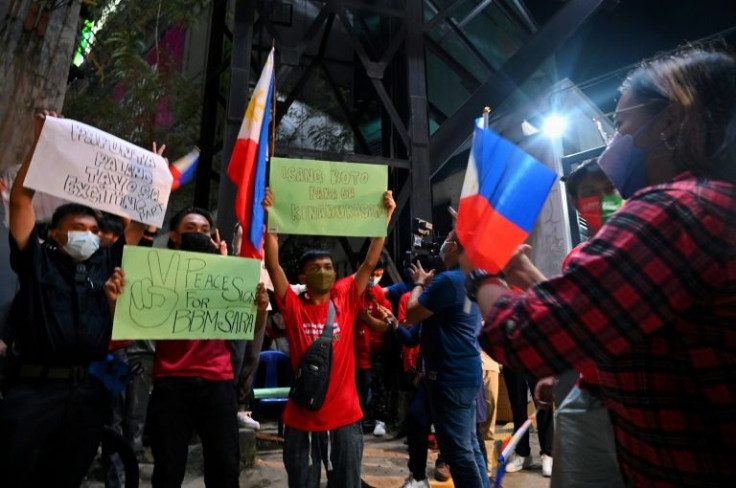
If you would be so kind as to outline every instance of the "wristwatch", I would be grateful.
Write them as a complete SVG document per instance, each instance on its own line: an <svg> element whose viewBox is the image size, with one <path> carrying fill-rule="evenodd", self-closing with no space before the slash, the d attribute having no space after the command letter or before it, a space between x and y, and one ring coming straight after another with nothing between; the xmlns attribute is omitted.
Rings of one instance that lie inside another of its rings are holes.
<svg viewBox="0 0 736 488"><path fill-rule="evenodd" d="M499 280L504 285L508 287L505 281L505 276L503 272L495 273L489 273L480 268L476 268L467 275L465 282L466 295L471 301L476 302L477 300L477 293L482 284L492 279Z"/></svg>

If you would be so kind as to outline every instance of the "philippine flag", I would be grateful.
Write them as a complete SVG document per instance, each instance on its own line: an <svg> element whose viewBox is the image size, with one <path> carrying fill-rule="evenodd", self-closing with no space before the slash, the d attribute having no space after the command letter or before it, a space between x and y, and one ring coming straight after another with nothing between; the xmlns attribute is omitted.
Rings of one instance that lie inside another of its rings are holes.
<svg viewBox="0 0 736 488"><path fill-rule="evenodd" d="M482 117L476 121L473 141L459 204L457 223L457 234L471 263L490 272L499 272L506 265L518 246L527 238L556 178L556 173L498 134L482 127Z"/></svg>
<svg viewBox="0 0 736 488"><path fill-rule="evenodd" d="M195 146L190 152L172 163L169 164L169 169L173 177L172 187L172 191L176 190L189 182L194 178L200 155L200 150Z"/></svg>
<svg viewBox="0 0 736 488"><path fill-rule="evenodd" d="M271 117L271 106L274 87L274 49L272 48L248 105L228 167L228 176L238 186L235 202L235 212L243 231L240 256L261 259L264 218L264 213L261 203L265 195L266 173L266 159L269 143L269 125Z"/></svg>

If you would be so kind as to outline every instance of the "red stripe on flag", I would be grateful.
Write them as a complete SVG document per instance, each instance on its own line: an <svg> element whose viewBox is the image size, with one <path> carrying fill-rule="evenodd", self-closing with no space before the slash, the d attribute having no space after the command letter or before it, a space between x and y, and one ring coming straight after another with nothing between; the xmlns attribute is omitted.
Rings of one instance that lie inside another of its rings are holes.
<svg viewBox="0 0 736 488"><path fill-rule="evenodd" d="M227 169L230 179L237 184L237 192L235 200L235 210L236 216L242 227L244 237L241 243L240 256L261 259L261 252L253 247L247 237L252 210L253 200L255 171L258 148L258 144L250 139L237 139L233 151L230 164Z"/></svg>
<svg viewBox="0 0 736 488"><path fill-rule="evenodd" d="M179 188L180 185L181 173L173 164L169 164L169 168L170 172L171 173L173 178L171 191L172 190L173 191Z"/></svg>
<svg viewBox="0 0 736 488"><path fill-rule="evenodd" d="M457 234L468 258L474 266L482 268L489 272L496 273L503 269L517 248L529 236L526 232L495 210L487 199L479 195L473 195L461 199L459 203L457 229Z"/></svg>

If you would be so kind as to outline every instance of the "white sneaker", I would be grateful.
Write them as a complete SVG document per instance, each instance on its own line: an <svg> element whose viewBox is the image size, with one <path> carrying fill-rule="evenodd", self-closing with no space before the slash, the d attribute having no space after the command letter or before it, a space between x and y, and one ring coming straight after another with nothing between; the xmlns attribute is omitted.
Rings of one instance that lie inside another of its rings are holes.
<svg viewBox="0 0 736 488"><path fill-rule="evenodd" d="M544 477L551 477L552 473L553 463L553 457L545 454L542 454L541 458L542 464L542 473Z"/></svg>
<svg viewBox="0 0 736 488"><path fill-rule="evenodd" d="M376 420L373 435L377 437L382 437L386 435L386 432L385 423L381 421Z"/></svg>
<svg viewBox="0 0 736 488"><path fill-rule="evenodd" d="M509 473L517 472L528 468L532 466L532 456L520 456L514 453L511 458L506 465L506 472Z"/></svg>
<svg viewBox="0 0 736 488"><path fill-rule="evenodd" d="M250 411L238 411L237 415L239 427L250 428L254 430L260 430L260 423L252 418Z"/></svg>
<svg viewBox="0 0 736 488"><path fill-rule="evenodd" d="M413 479L411 475L407 479L405 483L401 488L429 488L429 484L426 478L420 481Z"/></svg>

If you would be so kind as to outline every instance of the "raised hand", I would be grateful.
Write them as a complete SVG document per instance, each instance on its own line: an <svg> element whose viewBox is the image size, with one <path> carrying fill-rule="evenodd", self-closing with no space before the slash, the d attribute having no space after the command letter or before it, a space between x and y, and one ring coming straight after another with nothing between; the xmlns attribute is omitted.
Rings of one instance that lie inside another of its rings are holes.
<svg viewBox="0 0 736 488"><path fill-rule="evenodd" d="M262 202L262 205L265 211L268 212L270 208L273 204L273 195L272 191L270 187L266 187L264 198Z"/></svg>
<svg viewBox="0 0 736 488"><path fill-rule="evenodd" d="M166 270L162 267L158 253L151 251L148 255L148 261L150 276L135 282L131 286L130 315L132 320L141 327L152 328L159 326L166 322L175 309L179 299L178 294L175 290L180 260L178 253L174 254L166 265Z"/></svg>
<svg viewBox="0 0 736 488"><path fill-rule="evenodd" d="M393 198L392 191L388 190L383 193L383 202L386 209L387 219L387 225L390 221L393 213L396 208L396 204Z"/></svg>
<svg viewBox="0 0 736 488"><path fill-rule="evenodd" d="M37 113L34 119L34 136L36 141L39 138L44 124L47 117L53 117L62 118L64 116L54 111L44 110L38 113Z"/></svg>
<svg viewBox="0 0 736 488"><path fill-rule="evenodd" d="M423 268L420 262L410 264L409 269L414 283L422 284L426 286L430 283L434 276L434 270L427 272Z"/></svg>
<svg viewBox="0 0 736 488"><path fill-rule="evenodd" d="M219 231L220 230L216 229L214 239L211 239L211 243L213 247L217 250L220 255L227 256L228 254L227 242L220 239Z"/></svg>

